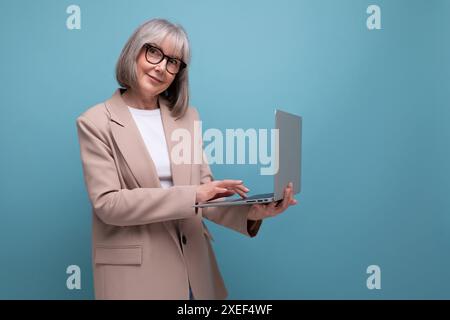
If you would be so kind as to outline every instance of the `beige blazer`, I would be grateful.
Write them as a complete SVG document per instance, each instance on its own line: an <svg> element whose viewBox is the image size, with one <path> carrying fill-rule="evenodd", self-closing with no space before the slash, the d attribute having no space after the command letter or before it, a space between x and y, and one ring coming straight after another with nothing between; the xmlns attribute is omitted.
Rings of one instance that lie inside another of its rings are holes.
<svg viewBox="0 0 450 320"><path fill-rule="evenodd" d="M77 118L77 126L84 179L92 208L92 256L95 293L96 299L189 299L189 282L195 299L225 299L227 292L210 243L212 238L202 219L205 218L248 236L256 236L262 221L254 222L247 220L249 206L195 209L196 185L214 180L208 164L171 164L174 187L162 190L154 164L137 127L118 89L109 100L92 107ZM200 119L196 110L190 106L184 116L177 119L172 117L166 102L160 98L161 113L169 154L176 143L170 139L172 131L177 128L185 128L193 135L194 121ZM193 155L194 144L193 140L191 144ZM178 223L180 234L176 234Z"/></svg>

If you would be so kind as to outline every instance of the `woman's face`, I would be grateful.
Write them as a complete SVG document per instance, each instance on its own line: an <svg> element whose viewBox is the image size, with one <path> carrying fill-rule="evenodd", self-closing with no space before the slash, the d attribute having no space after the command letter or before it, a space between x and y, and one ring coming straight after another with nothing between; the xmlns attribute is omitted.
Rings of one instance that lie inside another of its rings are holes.
<svg viewBox="0 0 450 320"><path fill-rule="evenodd" d="M137 60L137 80L140 91L148 95L156 96L165 91L171 84L177 74L172 74L167 71L166 66L168 58L165 58L157 64L153 64L147 61L146 56L146 49L144 46L139 54ZM157 43L156 46L166 55L175 58L182 59L177 54L171 38L167 36L161 43Z"/></svg>

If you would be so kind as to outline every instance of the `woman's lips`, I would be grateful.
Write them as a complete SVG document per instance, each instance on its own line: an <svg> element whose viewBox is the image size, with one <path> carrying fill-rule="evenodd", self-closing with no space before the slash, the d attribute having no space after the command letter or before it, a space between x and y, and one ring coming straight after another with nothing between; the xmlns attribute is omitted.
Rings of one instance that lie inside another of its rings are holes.
<svg viewBox="0 0 450 320"><path fill-rule="evenodd" d="M161 83L164 82L160 80L148 74L147 74L152 80L158 83Z"/></svg>

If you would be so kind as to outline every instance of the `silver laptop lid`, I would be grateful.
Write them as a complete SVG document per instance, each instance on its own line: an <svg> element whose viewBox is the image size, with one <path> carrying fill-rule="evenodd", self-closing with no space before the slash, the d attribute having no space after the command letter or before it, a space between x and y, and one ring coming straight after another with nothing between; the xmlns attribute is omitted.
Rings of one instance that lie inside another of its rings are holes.
<svg viewBox="0 0 450 320"><path fill-rule="evenodd" d="M279 130L279 156L278 171L275 175L274 180L274 200L277 201L283 198L284 189L290 181L293 183L294 190L294 194L300 193L301 187L301 145L302 123L302 117L276 109L275 112L275 128Z"/></svg>

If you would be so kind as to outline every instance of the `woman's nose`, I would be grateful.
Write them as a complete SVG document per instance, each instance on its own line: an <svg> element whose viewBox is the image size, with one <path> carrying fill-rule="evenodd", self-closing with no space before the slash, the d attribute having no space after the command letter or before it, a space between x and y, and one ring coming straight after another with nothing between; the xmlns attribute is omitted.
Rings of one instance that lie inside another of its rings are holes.
<svg viewBox="0 0 450 320"><path fill-rule="evenodd" d="M167 58L164 58L162 61L155 66L155 70L156 68L157 70L162 72L166 70Z"/></svg>

